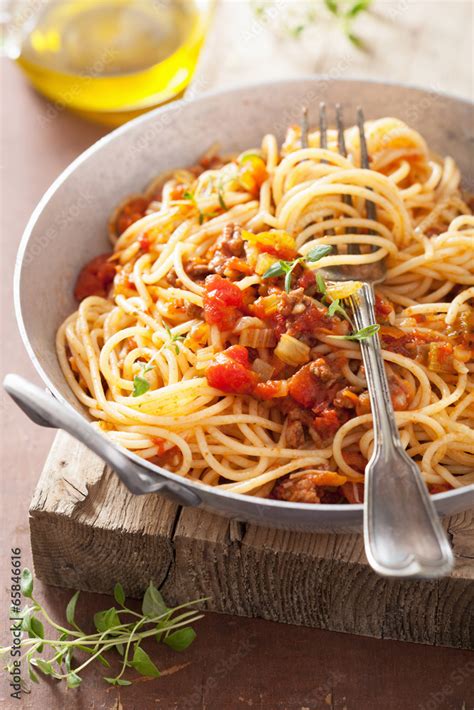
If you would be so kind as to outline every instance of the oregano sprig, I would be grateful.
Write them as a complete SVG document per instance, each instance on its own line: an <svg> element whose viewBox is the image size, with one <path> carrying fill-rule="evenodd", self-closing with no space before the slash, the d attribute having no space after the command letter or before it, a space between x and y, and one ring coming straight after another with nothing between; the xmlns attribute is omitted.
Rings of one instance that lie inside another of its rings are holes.
<svg viewBox="0 0 474 710"><path fill-rule="evenodd" d="M299 264L307 262L316 262L328 255L332 250L332 246L328 245L320 245L309 251L308 254L301 256L291 261L280 260L275 262L263 275L262 278L273 278L285 275L284 286L287 293L291 290L291 283L292 273L296 266Z"/></svg>
<svg viewBox="0 0 474 710"><path fill-rule="evenodd" d="M21 658L26 660L30 680L36 684L42 674L66 682L69 688L77 688L82 681L82 673L93 661L98 661L107 668L111 668L111 652L115 651L120 668L115 675L109 673L103 678L109 684L121 686L130 685L134 680L124 677L131 668L141 676L157 678L161 672L141 644L145 639L152 638L177 651L184 651L196 638L195 630L190 625L203 617L192 605L204 600L198 600L172 608L168 607L158 589L151 581L145 592L140 613L126 606L126 598L122 585L118 582L114 588L114 596L117 606L94 614L95 633L88 633L82 630L74 618L79 592L74 593L66 608L67 626L63 626L51 618L46 610L33 596L33 578L30 570L24 569L21 576L21 588L23 596L32 602L16 615L23 631L29 635L20 640ZM44 625L39 616L55 631L55 638L48 638ZM10 655L11 647L0 648L0 656ZM5 669L10 672L11 666L7 665Z"/></svg>

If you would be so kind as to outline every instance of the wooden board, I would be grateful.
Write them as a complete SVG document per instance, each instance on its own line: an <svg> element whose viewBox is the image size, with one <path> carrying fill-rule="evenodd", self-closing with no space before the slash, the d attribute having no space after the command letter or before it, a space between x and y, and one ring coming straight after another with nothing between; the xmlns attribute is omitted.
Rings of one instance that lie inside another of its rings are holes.
<svg viewBox="0 0 474 710"><path fill-rule="evenodd" d="M361 536L352 534L337 535L287 532L227 520L197 509L184 509L156 495L134 497L102 461L66 434L60 431L48 457L30 507L31 541L36 575L47 584L90 591L111 593L114 581L121 581L128 595L140 596L151 578L171 603L179 603L199 597L211 597L204 607L215 611L370 636L465 648L474 648L473 610L474 606L474 511L459 514L446 521L456 558L456 567L451 577L438 581L401 582L386 580L374 574L366 562Z"/></svg>

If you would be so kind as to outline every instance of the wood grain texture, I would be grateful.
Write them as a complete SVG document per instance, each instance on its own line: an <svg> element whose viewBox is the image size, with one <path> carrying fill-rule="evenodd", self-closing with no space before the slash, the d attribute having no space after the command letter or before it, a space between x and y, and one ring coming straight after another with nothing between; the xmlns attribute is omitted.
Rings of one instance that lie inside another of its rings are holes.
<svg viewBox="0 0 474 710"><path fill-rule="evenodd" d="M463 648L474 648L474 511L464 512L445 521L456 557L456 568L449 578L437 581L403 582L383 579L372 572L365 557L361 536L352 534L337 535L288 532L231 521L198 509L182 509L156 495L134 497L97 457L61 431L57 436L38 484L30 509L30 526L35 572L42 581L53 585L110 593L111 580L120 580L129 596L139 596L152 578L171 603L180 603L199 597L210 597L203 606L210 610L368 636Z"/></svg>

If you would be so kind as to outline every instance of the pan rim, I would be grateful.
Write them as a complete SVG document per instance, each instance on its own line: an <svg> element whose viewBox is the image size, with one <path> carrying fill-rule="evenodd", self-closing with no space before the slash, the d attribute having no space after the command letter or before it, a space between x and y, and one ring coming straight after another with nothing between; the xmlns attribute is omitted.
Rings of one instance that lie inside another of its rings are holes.
<svg viewBox="0 0 474 710"><path fill-rule="evenodd" d="M50 393L64 406L77 413L89 422L86 416L73 408L49 378L38 359L29 338L23 316L21 301L21 279L24 256L31 236L38 220L52 197L73 172L92 155L119 136L132 130L141 124L145 125L161 115L184 109L189 105L205 102L210 99L237 95L243 91L258 91L265 88L300 83L319 83L323 81L334 83L370 84L384 87L388 86L434 94L470 106L474 104L472 100L445 92L432 90L413 84L353 77L342 79L336 79L326 75L302 76L292 79L273 80L249 84L243 83L233 87L214 90L189 99L184 98L153 110L135 118L107 134L91 145L71 162L57 177L42 196L32 213L24 229L17 253L14 272L13 285L15 314L21 338L31 361ZM134 462L169 481L189 487L199 496L205 489L206 499L215 495L228 501L232 500L256 510L262 506L284 511L287 524L297 523L298 513L312 511L316 522L318 518L326 518L330 512L334 515L334 523L337 527L337 517L351 517L358 521L362 519L363 504L321 504L297 503L266 498L258 498L204 485L166 470L111 442L114 446ZM463 498L470 493L474 493L474 484L433 495L432 499L436 507L453 498Z"/></svg>

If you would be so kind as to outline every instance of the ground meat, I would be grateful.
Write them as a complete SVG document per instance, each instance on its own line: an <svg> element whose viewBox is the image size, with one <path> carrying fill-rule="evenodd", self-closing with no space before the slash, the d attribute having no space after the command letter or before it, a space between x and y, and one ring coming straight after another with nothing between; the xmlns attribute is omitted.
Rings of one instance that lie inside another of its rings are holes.
<svg viewBox="0 0 474 710"><path fill-rule="evenodd" d="M176 287L178 288L182 287L182 283L173 267L172 267L166 276L166 280L172 287Z"/></svg>
<svg viewBox="0 0 474 710"><path fill-rule="evenodd" d="M234 223L228 223L224 228L222 234L217 240L210 254L210 260L208 264L209 273L214 273L223 274L229 259L233 257L240 257L244 256L244 242L241 237L241 229L240 225L234 225Z"/></svg>
<svg viewBox="0 0 474 710"><path fill-rule="evenodd" d="M288 447L294 449L298 449L304 444L305 440L305 433L303 425L299 419L293 419L295 420L288 421L286 429L286 442Z"/></svg>
<svg viewBox="0 0 474 710"><path fill-rule="evenodd" d="M320 503L320 498L317 492L318 488L314 485L311 473L294 479L288 478L278 482L272 492L274 497L280 500L295 502L311 503L316 504Z"/></svg>
<svg viewBox="0 0 474 710"><path fill-rule="evenodd" d="M199 257L191 257L187 262L185 266L185 271L193 280L198 281L202 281L209 275L214 271L207 262L203 259Z"/></svg>
<svg viewBox="0 0 474 710"><path fill-rule="evenodd" d="M332 370L329 363L325 358L321 357L314 361L310 365L310 371L313 376L322 382L328 385L332 385L340 378L341 374L340 372Z"/></svg>
<svg viewBox="0 0 474 710"><path fill-rule="evenodd" d="M354 409L358 403L358 398L350 395L353 393L355 388L351 387L346 387L337 392L333 400L334 406L346 409Z"/></svg>
<svg viewBox="0 0 474 710"><path fill-rule="evenodd" d="M194 303L188 302L185 308L187 317L188 316L192 319L201 319L202 317L203 309Z"/></svg>

